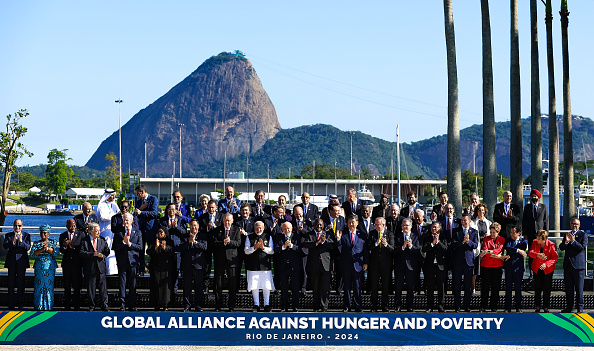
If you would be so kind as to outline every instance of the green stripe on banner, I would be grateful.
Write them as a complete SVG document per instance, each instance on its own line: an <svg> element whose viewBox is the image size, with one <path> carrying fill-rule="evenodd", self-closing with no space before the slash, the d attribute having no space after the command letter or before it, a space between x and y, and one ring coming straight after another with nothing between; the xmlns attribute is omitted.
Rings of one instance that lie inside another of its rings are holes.
<svg viewBox="0 0 594 351"><path fill-rule="evenodd" d="M586 334L584 334L581 330L571 323L553 314L548 313L544 313L540 316L546 319L550 322L572 333L578 337L582 342L587 343L591 343L591 341Z"/></svg>
<svg viewBox="0 0 594 351"><path fill-rule="evenodd" d="M594 339L594 334L590 328L584 323L584 321L572 313L561 313L562 316L566 318L571 322L572 322L576 325L587 335L591 343Z"/></svg>
<svg viewBox="0 0 594 351"><path fill-rule="evenodd" d="M25 320L30 316L34 314L36 312L27 311L29 312L23 312L15 319L8 325L0 337L0 341L6 341L8 336L13 329L18 326L21 322L21 321Z"/></svg>
<svg viewBox="0 0 594 351"><path fill-rule="evenodd" d="M6 341L12 341L19 335L23 332L30 328L35 326L45 321L54 316L58 312L43 312L38 315L28 320L21 324L10 333L6 339Z"/></svg>

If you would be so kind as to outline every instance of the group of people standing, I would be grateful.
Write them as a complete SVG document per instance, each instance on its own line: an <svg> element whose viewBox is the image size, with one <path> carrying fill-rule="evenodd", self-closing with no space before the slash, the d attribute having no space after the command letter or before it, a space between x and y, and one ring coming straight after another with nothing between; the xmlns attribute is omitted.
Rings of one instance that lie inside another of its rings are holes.
<svg viewBox="0 0 594 351"><path fill-rule="evenodd" d="M420 272L424 274L428 312L445 312L444 297L450 270L455 312L469 311L477 274L481 277L481 312L496 311L503 270L506 285L505 311L512 312L512 300L516 312L522 312L522 283L526 256L534 279L536 312L549 311L552 276L558 257L555 244L548 239L548 215L546 206L539 203L541 194L534 189L521 217L518 205L511 203L511 192L504 193L504 201L494 206L493 223L487 219L488 209L473 193L470 204L458 218L445 192L439 193L440 203L434 207L427 222L425 210L412 192L407 195L407 206L388 205L388 195L382 194L379 206L373 207L363 204L353 188L348 190L346 201L342 204L332 195L327 206L320 214L307 192L301 195L302 202L289 211L283 195L274 206L265 205L265 192L257 190L252 204L235 199L233 187L226 187L223 200L212 200L206 195L200 196L200 208L192 214L178 190L172 194L173 202L167 205L164 218L158 219L158 199L148 193L144 184L136 187L135 210L130 212L130 203L123 201L119 208L115 203L115 192L109 188L101 198L95 215L87 202L83 207L83 213L67 221L67 229L57 242L48 239L50 227L40 227L41 239L31 247L29 234L22 231L22 220L14 221L14 231L5 236L4 247L9 251L5 265L9 270L9 308L23 308L24 270L29 266L27 253L30 249L35 257L35 309L50 310L53 305L53 281L56 254L62 253L65 310L80 309L80 292L84 276L90 310L95 310L95 289L99 289L99 308L108 311L106 275L119 275L119 302L121 310L136 311L136 276L145 272L145 250L149 258L151 301L156 310L167 310L178 292L178 278L183 275L183 311L202 311L212 267L214 271L215 311L235 310L241 270L245 266L248 291L252 292L254 303L252 311L271 311L270 291L281 290L281 311L300 311L300 294L310 287L313 292L313 311L328 311L332 275L336 283L335 290L343 295L343 311L362 311L362 291L367 290L371 295L371 312L388 312L389 297L394 293L396 311L413 311L413 302L420 289ZM559 248L566 251L564 265L567 305L563 312L584 311L583 290L587 236L580 228L579 218L572 218L570 232L564 236ZM223 293L224 286L228 292L226 302ZM20 292L15 296L15 285Z"/></svg>

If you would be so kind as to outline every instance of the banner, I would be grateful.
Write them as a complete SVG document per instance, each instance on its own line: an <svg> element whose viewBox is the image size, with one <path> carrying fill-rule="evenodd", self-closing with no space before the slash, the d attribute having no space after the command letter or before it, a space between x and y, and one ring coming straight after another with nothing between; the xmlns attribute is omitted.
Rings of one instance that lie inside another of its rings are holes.
<svg viewBox="0 0 594 351"><path fill-rule="evenodd" d="M76 344L182 345L408 345L463 344L546 345L592 346L594 342L594 319L588 314L574 314L570 313L550 314L444 313L440 314L422 313L224 313L205 312L200 313L138 312L134 313L5 311L0 313L0 345L15 344Z"/></svg>

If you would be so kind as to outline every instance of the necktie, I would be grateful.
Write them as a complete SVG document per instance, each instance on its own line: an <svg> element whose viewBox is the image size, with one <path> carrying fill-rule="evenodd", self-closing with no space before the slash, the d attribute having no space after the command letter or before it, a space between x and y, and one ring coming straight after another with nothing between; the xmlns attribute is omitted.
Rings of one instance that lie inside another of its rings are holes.
<svg viewBox="0 0 594 351"><path fill-rule="evenodd" d="M176 210L178 210L179 212L180 206L178 203L176 206Z"/></svg>
<svg viewBox="0 0 594 351"><path fill-rule="evenodd" d="M170 228L174 227L173 226L173 219L170 218Z"/></svg>
<svg viewBox="0 0 594 351"><path fill-rule="evenodd" d="M333 219L333 228L335 234L336 232L336 219Z"/></svg>
<svg viewBox="0 0 594 351"><path fill-rule="evenodd" d="M379 232L379 237L380 241L383 237L383 232ZM379 246L381 246L382 245L381 240L380 242Z"/></svg>
<svg viewBox="0 0 594 351"><path fill-rule="evenodd" d="M451 222L450 224L451 218L449 217L447 217L446 223L447 221L446 230L451 230Z"/></svg>
<svg viewBox="0 0 594 351"><path fill-rule="evenodd" d="M464 232L463 230L464 234L465 237L467 234L467 228L464 228Z"/></svg>
<svg viewBox="0 0 594 351"><path fill-rule="evenodd" d="M95 252L97 252L97 245L96 240L98 239L94 238L93 241L93 247Z"/></svg>
<svg viewBox="0 0 594 351"><path fill-rule="evenodd" d="M70 241L72 241L74 236L74 233L70 233Z"/></svg>
<svg viewBox="0 0 594 351"><path fill-rule="evenodd" d="M368 220L366 219L364 219L364 223L366 230L366 232L369 232Z"/></svg>
<svg viewBox="0 0 594 351"><path fill-rule="evenodd" d="M356 211L355 210L355 204L353 204L352 203L351 208L353 215Z"/></svg>
<svg viewBox="0 0 594 351"><path fill-rule="evenodd" d="M229 236L229 231L230 230L226 229L226 238L230 237Z"/></svg>
<svg viewBox="0 0 594 351"><path fill-rule="evenodd" d="M315 233L317 234L317 239L319 239L321 233L319 232Z"/></svg>
<svg viewBox="0 0 594 351"><path fill-rule="evenodd" d="M421 226L419 225L417 225L417 231L420 236L421 233Z"/></svg>
<svg viewBox="0 0 594 351"><path fill-rule="evenodd" d="M533 207L533 213L534 219L536 219L537 213L537 207L535 204Z"/></svg>
<svg viewBox="0 0 594 351"><path fill-rule="evenodd" d="M127 234L128 238L130 235L130 231L131 230L127 229Z"/></svg>
<svg viewBox="0 0 594 351"><path fill-rule="evenodd" d="M354 239L355 235L354 232L351 232L351 238L353 245L354 243Z"/></svg>

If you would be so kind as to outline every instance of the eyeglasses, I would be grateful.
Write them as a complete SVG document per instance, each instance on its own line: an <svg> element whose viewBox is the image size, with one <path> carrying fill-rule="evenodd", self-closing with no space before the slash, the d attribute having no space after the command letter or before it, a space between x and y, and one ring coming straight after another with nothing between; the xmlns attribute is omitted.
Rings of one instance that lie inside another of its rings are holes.
<svg viewBox="0 0 594 351"><path fill-rule="evenodd" d="M17 227L21 227L24 225L20 224L21 225L18 224L13 225Z"/></svg>

